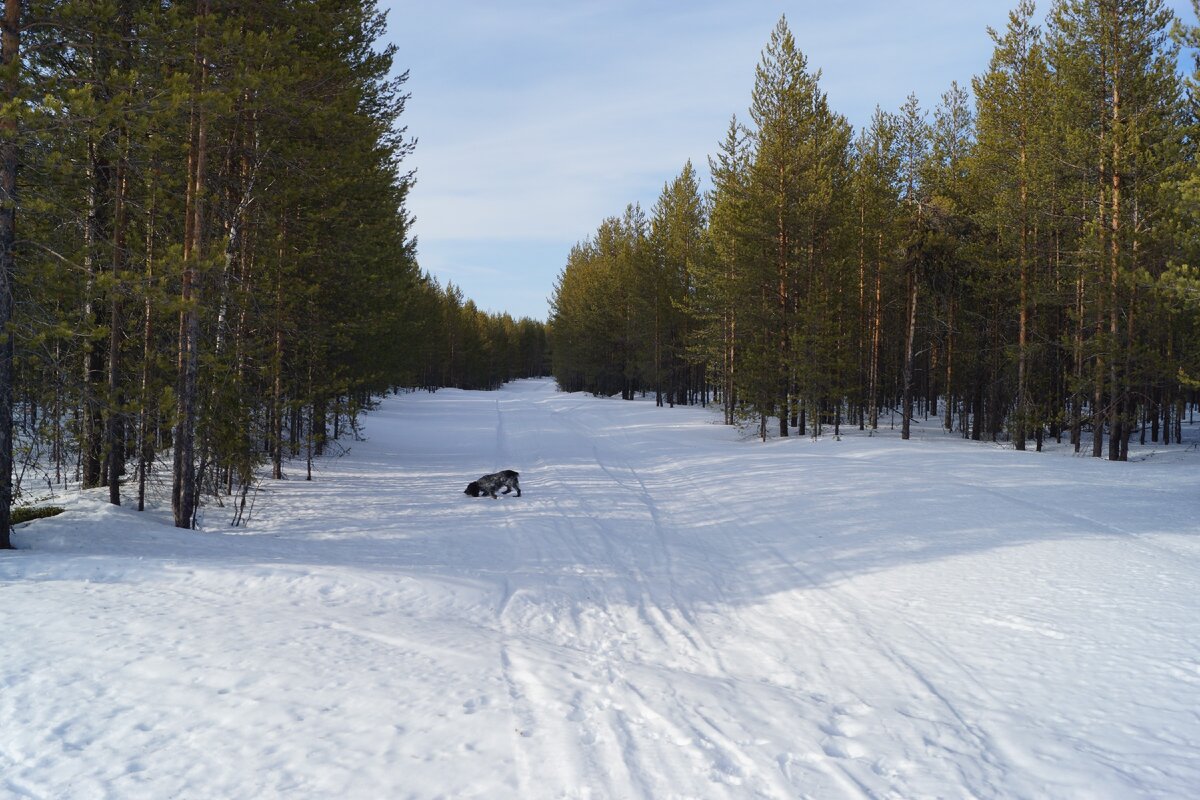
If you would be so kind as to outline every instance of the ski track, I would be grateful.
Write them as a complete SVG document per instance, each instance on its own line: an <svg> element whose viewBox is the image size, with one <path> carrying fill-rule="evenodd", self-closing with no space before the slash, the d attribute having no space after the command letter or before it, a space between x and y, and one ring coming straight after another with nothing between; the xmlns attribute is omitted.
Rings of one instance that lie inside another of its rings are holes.
<svg viewBox="0 0 1200 800"><path fill-rule="evenodd" d="M10 612L10 640L23 645L0 669L0 797L364 797L661 798L1182 797L1200 781L1200 606L1193 591L1200 561L1196 460L1114 466L1055 454L1012 453L936 435L905 444L881 435L746 442L706 411L557 393L548 381L523 381L492 394L448 390L391 398L365 421L368 438L343 458L320 461L317 480L270 484L245 533L211 526L207 533L179 533L82 495L68 504L72 513L22 530L17 541L33 552L0 558L0 601ZM460 487L484 471L519 469L523 497L466 498Z"/></svg>

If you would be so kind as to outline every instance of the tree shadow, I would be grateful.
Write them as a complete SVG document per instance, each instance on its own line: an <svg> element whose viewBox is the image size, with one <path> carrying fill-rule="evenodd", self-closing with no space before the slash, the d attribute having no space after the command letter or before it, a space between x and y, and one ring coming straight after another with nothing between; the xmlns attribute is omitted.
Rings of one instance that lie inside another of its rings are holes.
<svg viewBox="0 0 1200 800"><path fill-rule="evenodd" d="M1169 463L1112 463L1052 454L1004 450L937 434L906 443L887 433L870 437L852 431L839 442L806 438L751 443L698 409L661 409L647 403L557 393L543 385L524 383L517 389L492 393L446 391L391 400L367 418L367 441L355 444L349 457L321 461L317 481L269 484L248 530L176 531L124 509L90 507L17 532L16 543L35 552L0 558L0 575L10 579L135 580L166 564L213 568L336 567L518 585L528 591L575 598L693 608L710 603L753 605L775 594L825 587L862 575L1047 541L1137 537L1165 533L1200 535L1200 456ZM520 470L523 497L471 498L461 492L478 474L508 467ZM18 566L13 558L34 558L43 563Z"/></svg>

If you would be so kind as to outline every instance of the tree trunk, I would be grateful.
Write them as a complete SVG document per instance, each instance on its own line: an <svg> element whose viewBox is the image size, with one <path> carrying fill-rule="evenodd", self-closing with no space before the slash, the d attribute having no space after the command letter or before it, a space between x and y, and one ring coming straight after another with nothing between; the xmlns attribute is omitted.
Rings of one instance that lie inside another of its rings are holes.
<svg viewBox="0 0 1200 800"><path fill-rule="evenodd" d="M868 388L869 426L873 431L878 429L879 404L879 365L881 354L881 333L883 318L882 287L882 276L883 266L877 255L875 274L874 299L874 310L871 335L872 339L869 357ZM877 247L882 248L882 234L878 234Z"/></svg>
<svg viewBox="0 0 1200 800"><path fill-rule="evenodd" d="M902 417L902 439L907 441L910 437L910 424L913 414L913 401L912 388L914 368L914 351L918 293L918 283L915 271L911 270L908 279L908 294L904 368L903 373Z"/></svg>
<svg viewBox="0 0 1200 800"><path fill-rule="evenodd" d="M953 371L955 308L954 296L952 295L948 298L947 321L947 335L945 361L944 412L944 427L947 432L953 432Z"/></svg>
<svg viewBox="0 0 1200 800"><path fill-rule="evenodd" d="M1116 60L1116 43L1120 41L1119 20L1114 13L1112 38L1114 62L1111 67L1112 85L1111 187L1109 284L1109 334L1110 338L1109 379L1111 395L1109 405L1111 423L1109 453L1110 460L1120 460L1121 445L1124 435L1123 407L1125 400L1124 386L1119 382L1118 374L1120 345L1119 326L1120 316L1118 307L1121 247L1121 225L1122 157L1120 127L1122 123L1120 65Z"/></svg>
<svg viewBox="0 0 1200 800"><path fill-rule="evenodd" d="M102 342L94 336L94 330L101 325L100 301L97 297L96 279L102 269L98 243L104 238L102 217L107 211L106 203L108 166L102 161L95 141L89 139L87 146L88 152L88 205L84 225L84 269L85 275L84 322L86 338L84 345L83 415L80 446L81 482L83 488L93 488L101 485L104 430L100 399L103 383L105 357Z"/></svg>
<svg viewBox="0 0 1200 800"><path fill-rule="evenodd" d="M1073 339L1073 366L1074 384L1071 403L1071 442L1075 453L1080 453L1082 442L1082 419L1083 397L1082 393L1084 365L1083 350L1084 319L1083 314L1085 285L1082 270L1076 281L1076 321Z"/></svg>
<svg viewBox="0 0 1200 800"><path fill-rule="evenodd" d="M207 77L207 62L200 50L208 8L208 0L197 0L197 84L194 89L197 102L194 108L192 151L195 156L188 159L193 164L188 222L190 229L185 236L181 296L177 390L177 422L174 445L173 496L174 523L176 527L192 528L197 505L195 471L195 448L198 378L199 319L196 296L196 270L203 252L204 200L207 148L207 117L199 102Z"/></svg>
<svg viewBox="0 0 1200 800"><path fill-rule="evenodd" d="M17 204L16 180L19 161L17 122L14 115L0 118L0 338L0 453L0 549L11 549L11 507L13 496L12 478L14 461L13 444L13 340L8 328L13 316L13 283L15 275L16 215ZM5 0L3 27L0 31L0 62L4 66L4 104L15 104L19 91L17 65L20 37L21 0Z"/></svg>
<svg viewBox="0 0 1200 800"><path fill-rule="evenodd" d="M859 430L865 430L865 415L867 384L868 361L867 344L869 338L866 301L866 252L865 201L860 198L859 205L858 280L858 341L859 351L858 356L859 380L857 404Z"/></svg>
<svg viewBox="0 0 1200 800"><path fill-rule="evenodd" d="M781 374L779 388L778 410L779 436L783 438L789 436L788 421L789 388L789 330L790 318L788 306L789 238L782 210L777 212L777 297L779 320L778 362ZM782 165L779 171L779 197L786 197L786 183Z"/></svg>
<svg viewBox="0 0 1200 800"><path fill-rule="evenodd" d="M1026 162L1027 158L1026 149L1022 141L1020 156L1020 168L1019 190L1021 209L1021 221L1019 263L1018 360L1018 376L1016 418L1016 423L1013 428L1013 439L1016 450L1025 451L1028 415L1027 401L1028 389L1027 383L1028 311L1028 239Z"/></svg>
<svg viewBox="0 0 1200 800"><path fill-rule="evenodd" d="M105 428L105 449L107 453L109 502L114 505L121 505L120 490L120 478L124 471L125 456L124 427L120 411L123 404L120 395L120 356L121 330L119 325L121 292L119 286L122 273L126 270L127 234L126 191L127 187L126 138L123 132L119 137L121 150L116 168L114 186L114 210L113 247L111 267L114 284L110 292L107 395L109 410Z"/></svg>
<svg viewBox="0 0 1200 800"><path fill-rule="evenodd" d="M284 404L283 399L283 358L284 354L283 303L282 286L283 282L284 254L283 243L286 239L286 210L280 215L275 283L275 295L274 344L272 356L272 370L273 374L271 414L272 462L272 479L281 480L283 476L282 465L284 448L283 431Z"/></svg>
<svg viewBox="0 0 1200 800"><path fill-rule="evenodd" d="M282 369L284 338L282 327L277 324L275 336L273 359L272 413L271 427L272 443L272 479L281 480L283 476L282 467L284 446L283 437L283 382Z"/></svg>
<svg viewBox="0 0 1200 800"><path fill-rule="evenodd" d="M139 418L137 442L138 452L138 511L145 511L146 484L149 468L154 456L154 446L150 436L151 406L151 366L154 353L153 344L153 304L152 300L154 284L153 266L154 260L155 203L156 197L153 182L156 178L150 177L150 197L147 214L146 233L146 251L145 294L142 325L143 345L143 355L141 369Z"/></svg>
<svg viewBox="0 0 1200 800"><path fill-rule="evenodd" d="M1181 397L1176 400L1175 430L1176 441L1179 442L1182 440L1182 421L1185 413L1184 399Z"/></svg>
<svg viewBox="0 0 1200 800"><path fill-rule="evenodd" d="M726 311L726 338L724 350L725 365L726 369L724 378L723 397L726 424L731 425L735 424L736 394L736 352L735 348L736 326L736 319L731 308Z"/></svg>

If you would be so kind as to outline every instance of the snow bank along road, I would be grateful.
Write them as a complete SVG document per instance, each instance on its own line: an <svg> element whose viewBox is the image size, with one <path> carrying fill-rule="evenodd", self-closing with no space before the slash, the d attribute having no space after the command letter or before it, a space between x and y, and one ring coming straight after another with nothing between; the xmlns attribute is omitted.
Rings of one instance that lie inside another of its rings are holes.
<svg viewBox="0 0 1200 800"><path fill-rule="evenodd" d="M203 532L184 532L87 495L68 498L69 513L22 528L15 540L25 551L0 554L0 797L73 798L859 798L1088 798L1195 797L1200 784L1200 458L1194 449L1138 450L1140 461L1116 465L1057 453L1018 453L935 433L905 444L889 433L757 443L717 424L711 412L558 393L548 381L527 381L493 393L446 391L390 398L365 420L368 440L320 464L316 481L272 483L259 498L249 530L230 533L224 510L209 510ZM471 499L461 491L483 471L520 469L523 498Z"/></svg>

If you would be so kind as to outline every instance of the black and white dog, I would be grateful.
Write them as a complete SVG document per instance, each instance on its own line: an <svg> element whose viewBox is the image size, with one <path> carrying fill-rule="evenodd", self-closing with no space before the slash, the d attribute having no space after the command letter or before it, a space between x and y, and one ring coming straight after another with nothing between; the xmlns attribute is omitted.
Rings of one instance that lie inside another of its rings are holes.
<svg viewBox="0 0 1200 800"><path fill-rule="evenodd" d="M522 496L518 480L519 472L512 470L504 470L499 472L485 475L476 480L469 483L464 493L473 497L478 497L485 494L492 498L497 499L496 490L503 488L503 494L507 494L514 489L517 497Z"/></svg>

